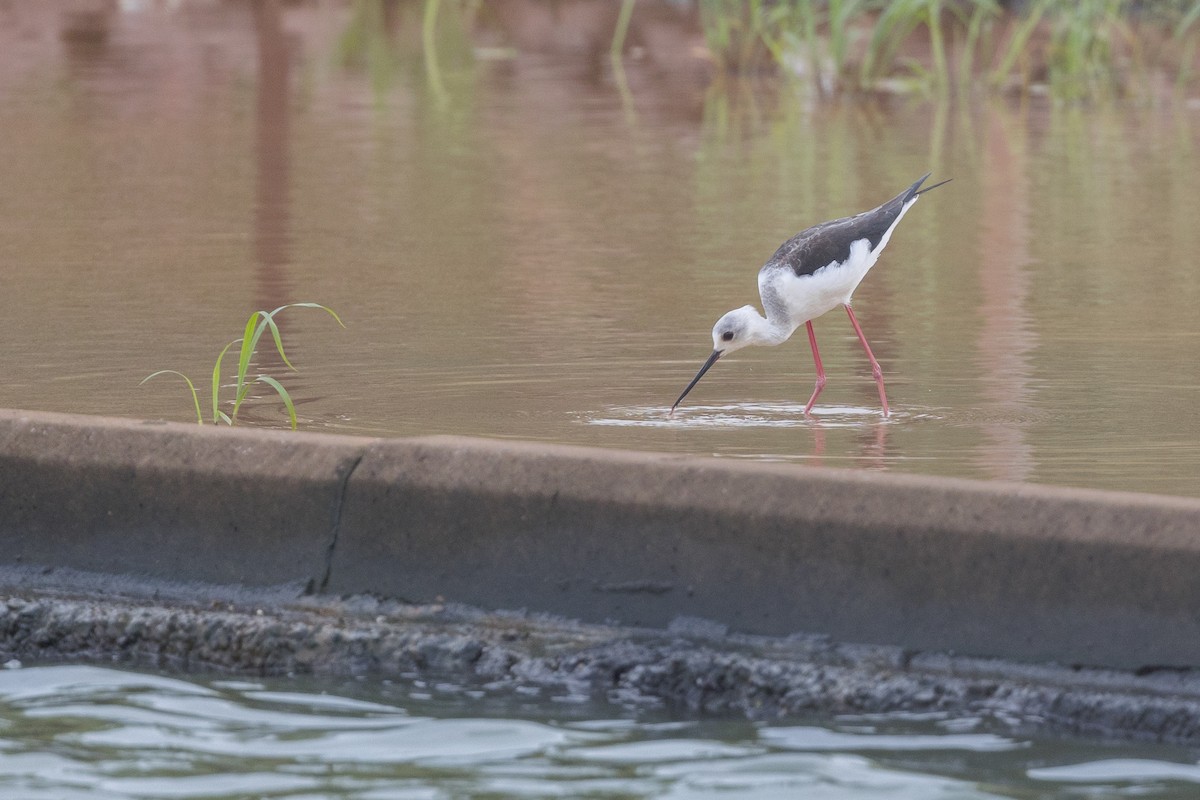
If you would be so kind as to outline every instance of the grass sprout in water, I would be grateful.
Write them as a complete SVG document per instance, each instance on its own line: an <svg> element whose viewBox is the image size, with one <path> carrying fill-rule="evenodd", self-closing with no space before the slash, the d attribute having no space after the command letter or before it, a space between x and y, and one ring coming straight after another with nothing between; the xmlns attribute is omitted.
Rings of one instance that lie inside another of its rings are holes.
<svg viewBox="0 0 1200 800"><path fill-rule="evenodd" d="M227 343L217 355L212 373L211 394L212 424L223 422L231 426L236 424L239 411L254 383L262 383L275 391L286 407L292 430L298 428L294 403L289 393L277 379L264 373L248 378L249 367L262 335L269 329L280 357L289 370L297 370L286 355L275 316L289 308L313 308L323 310L333 317L341 327L345 327L339 316L330 308L319 303L303 302L283 305L271 311L259 310L249 315L242 337ZM232 411L228 414L220 408L220 377L223 360L230 348L240 343ZM161 375L177 375L185 381L191 394L198 424L204 423L199 393L191 379L179 370L166 369L154 372L142 380L139 385Z"/></svg>

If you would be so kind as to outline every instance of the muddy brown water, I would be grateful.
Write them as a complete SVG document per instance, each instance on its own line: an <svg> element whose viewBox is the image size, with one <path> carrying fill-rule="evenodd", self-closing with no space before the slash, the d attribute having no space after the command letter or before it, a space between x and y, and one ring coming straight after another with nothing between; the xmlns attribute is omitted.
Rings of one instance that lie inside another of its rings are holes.
<svg viewBox="0 0 1200 800"><path fill-rule="evenodd" d="M257 366L290 387L304 429L389 436L454 433L1200 496L1200 424L1194 411L1200 380L1200 220L1199 110L1184 103L1068 106L989 99L937 104L918 97L818 104L802 87L704 83L685 40L674 47L681 64L631 56L620 74L587 41L568 38L579 20L566 11L537 28L534 10L517 27L465 30L461 19L445 14L422 50L419 7L399 3L388 20L362 20L362 5L137 4L18 4L0 14L0 300L1 406L187 421L193 412L182 381L164 377L139 388L145 375L166 367L188 373L206 395L215 355L255 309L314 299L337 309L347 329L308 309L280 317L295 374L264 353ZM810 224L873 207L925 172L955 179L913 208L854 302L885 372L895 415L883 422L868 368L843 313L815 322L830 382L812 421L800 415L814 379L803 335L777 348L742 351L716 365L671 421L665 411L711 350L710 326L725 310L757 301L756 270L782 240ZM267 393L244 410L244 424L286 425L282 406Z"/></svg>

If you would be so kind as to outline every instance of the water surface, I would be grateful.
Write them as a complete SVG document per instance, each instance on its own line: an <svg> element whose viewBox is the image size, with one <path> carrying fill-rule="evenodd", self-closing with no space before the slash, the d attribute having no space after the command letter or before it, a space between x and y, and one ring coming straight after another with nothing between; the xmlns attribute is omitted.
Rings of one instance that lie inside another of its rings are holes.
<svg viewBox="0 0 1200 800"><path fill-rule="evenodd" d="M328 303L346 319L345 331L315 311L282 318L297 375L265 355L258 364L293 390L304 429L385 436L452 433L975 477L1200 495L1200 422L1193 411L1199 385L1200 110L1177 104L1070 107L982 99L937 104L919 97L819 104L801 87L706 83L691 66L631 58L620 76L597 54L586 3L557 4L558 16L541 18L538 4L508 3L525 17L464 19L447 10L423 48L420 5L399 2L377 19L362 12L375 4L179 4L17 4L0 14L0 241L1 406L187 421L192 407L181 382L137 383L155 369L179 368L205 387L218 349L238 335L249 312L303 299ZM718 364L671 421L664 413L711 349L710 326L726 309L757 301L756 270L781 241L807 225L875 206L927 171L955 181L925 197L908 215L854 302L886 375L894 416L882 421L871 376L843 313L815 322L830 382L812 421L799 413L813 386L812 362L803 335L777 348L742 351ZM286 425L282 405L267 396L244 411L247 425Z"/></svg>
<svg viewBox="0 0 1200 800"><path fill-rule="evenodd" d="M290 800L383 800L452 798L815 798L822 800L978 800L1002 798L1193 797L1200 783L1196 752L1167 746L1112 745L1029 738L1007 732L994 721L936 716L857 716L809 724L764 725L732 720L679 720L661 711L628 709L585 702L570 694L540 696L536 691L413 680L399 682L189 679L81 666L15 668L0 672L0 795L21 800L125 800L283 798Z"/></svg>

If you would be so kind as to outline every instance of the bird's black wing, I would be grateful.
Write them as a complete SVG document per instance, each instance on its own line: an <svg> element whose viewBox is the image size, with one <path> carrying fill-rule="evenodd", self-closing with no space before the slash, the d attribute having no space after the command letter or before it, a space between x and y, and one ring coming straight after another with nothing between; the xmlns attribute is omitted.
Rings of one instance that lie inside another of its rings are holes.
<svg viewBox="0 0 1200 800"><path fill-rule="evenodd" d="M789 267L798 276L810 275L834 261L842 263L849 257L851 245L858 240L867 239L873 251L902 211L904 204L920 193L919 187L928 178L927 174L900 194L876 208L856 215L823 223L804 230L782 244L767 263L767 267Z"/></svg>

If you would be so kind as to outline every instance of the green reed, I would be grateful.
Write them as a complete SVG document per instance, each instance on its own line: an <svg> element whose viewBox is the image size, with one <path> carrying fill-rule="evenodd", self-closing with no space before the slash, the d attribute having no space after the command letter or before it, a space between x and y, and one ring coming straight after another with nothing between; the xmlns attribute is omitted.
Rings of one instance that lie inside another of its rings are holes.
<svg viewBox="0 0 1200 800"><path fill-rule="evenodd" d="M1180 89L1189 85L1200 32L1200 0L1028 0L1007 11L998 0L696 0L699 19L707 50L721 82L724 75L774 74L809 77L818 95L885 90L944 92L953 87L961 91L1047 92L1060 101L1074 102L1129 93L1144 76L1147 51ZM451 97L454 76L469 76L474 59L470 32L479 19L488 19L488 5L477 0L423 0L419 3L393 5L367 0L352 0L347 25L337 44L337 62L344 67L365 69L381 92L390 87L398 73L421 68L431 97L441 106ZM613 28L608 46L618 88L628 101L622 54L635 14L636 0L614 1ZM419 30L419 54L399 31ZM1149 44L1164 37L1174 43L1165 50Z"/></svg>
<svg viewBox="0 0 1200 800"><path fill-rule="evenodd" d="M781 0L775 3L764 0L700 0L700 15L707 47L718 68L725 72L746 73L776 68L786 59L788 34L799 29L799 8L810 4L799 0Z"/></svg>
<svg viewBox="0 0 1200 800"><path fill-rule="evenodd" d="M252 313L245 324L242 337L231 341L222 348L215 361L211 378L211 407L213 425L223 422L231 426L236 424L239 412L253 384L260 383L269 387L278 395L284 404L293 430L298 427L294 403L289 393L277 379L265 374L249 376L249 369L262 336L269 330L280 358L289 369L296 369L286 355L278 326L274 318L282 311L292 308L315 308L327 312L344 328L344 323L332 309L318 303L302 302L283 305L269 312L262 310ZM221 375L224 358L233 346L240 344L231 410L229 414L220 408ZM204 423L199 394L192 380L181 371L168 369L154 372L142 380L139 385L161 375L176 375L184 380L191 394L198 424Z"/></svg>
<svg viewBox="0 0 1200 800"><path fill-rule="evenodd" d="M992 86L1012 85L1012 69L1021 61L1034 59L1044 65L1046 82L1054 96L1063 100L1078 100L1118 92L1122 83L1115 59L1114 36L1132 43L1133 39L1127 20L1130 4L1127 0L1032 0L1002 52L1001 58L989 78ZM1031 81L1027 69L1018 82L1021 89L1028 90ZM1039 28L1048 29L1048 35L1036 41L1034 34Z"/></svg>
<svg viewBox="0 0 1200 800"><path fill-rule="evenodd" d="M1200 0L1194 0L1189 7L1181 8L1173 28L1173 38L1181 48L1179 59L1181 66L1178 72L1176 83L1177 89L1183 89L1192 77L1192 66L1195 54L1197 34L1200 30L1200 6Z"/></svg>
<svg viewBox="0 0 1200 800"><path fill-rule="evenodd" d="M1200 34L1200 0L1160 0L1154 3L1138 3L1133 0L1029 0L1019 12L1006 11L994 0L701 0L701 19L708 48L718 69L728 72L787 71L788 64L798 64L813 77L818 93L878 89L888 84L926 91L950 88L1030 92L1042 84L1056 100L1071 102L1124 93L1145 68L1145 34L1155 28L1172 36L1178 45L1165 68L1175 70L1180 86L1190 78L1190 66ZM928 53L923 61L904 54L908 52Z"/></svg>
<svg viewBox="0 0 1200 800"><path fill-rule="evenodd" d="M854 24L870 5L868 0L830 0L826 3L796 2L793 15L799 26L799 36L784 34L787 39L802 46L808 58L808 67L818 91L822 94L838 92L853 85L850 55L855 31Z"/></svg>

